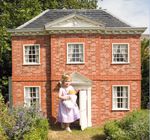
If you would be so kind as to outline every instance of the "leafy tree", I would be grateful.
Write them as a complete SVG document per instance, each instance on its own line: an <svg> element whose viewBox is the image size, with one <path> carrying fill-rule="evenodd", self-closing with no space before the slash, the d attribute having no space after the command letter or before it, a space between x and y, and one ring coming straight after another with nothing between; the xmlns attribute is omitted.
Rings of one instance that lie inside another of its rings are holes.
<svg viewBox="0 0 150 140"><path fill-rule="evenodd" d="M43 9L64 9L62 8L71 9L82 9L80 8L87 9L96 9L97 7L97 2L99 1L95 0L42 0L41 2L43 6L42 10Z"/></svg>
<svg viewBox="0 0 150 140"><path fill-rule="evenodd" d="M2 28L1 26L0 31L0 93L2 93L6 101L7 99L8 101L8 78L11 74L11 54L10 39L10 35L6 32L6 28L4 27Z"/></svg>
<svg viewBox="0 0 150 140"><path fill-rule="evenodd" d="M55 9L59 8L59 1L57 0L41 0L40 3L41 1L42 10L51 9Z"/></svg>
<svg viewBox="0 0 150 140"><path fill-rule="evenodd" d="M10 35L7 31L8 28L14 28L20 25L37 15L42 11L40 2L37 0L25 0L27 1L21 0L16 0L12 1L8 0L2 0L4 1L0 1L0 93L2 93L6 102L8 99L8 77L11 76L11 53L11 40Z"/></svg>
<svg viewBox="0 0 150 140"><path fill-rule="evenodd" d="M1 25L2 25L8 28L14 28L24 23L37 15L42 11L40 2L38 1L40 0L14 0L13 2L11 1L6 2L5 0L4 0L0 2L0 9L1 13L0 17L3 19L0 19L0 21Z"/></svg>
<svg viewBox="0 0 150 140"><path fill-rule="evenodd" d="M147 107L147 103L149 102L149 58L150 54L149 45L150 40L146 39L143 39L141 42L141 55L142 71L142 87L141 85L142 89L142 107L145 108Z"/></svg>

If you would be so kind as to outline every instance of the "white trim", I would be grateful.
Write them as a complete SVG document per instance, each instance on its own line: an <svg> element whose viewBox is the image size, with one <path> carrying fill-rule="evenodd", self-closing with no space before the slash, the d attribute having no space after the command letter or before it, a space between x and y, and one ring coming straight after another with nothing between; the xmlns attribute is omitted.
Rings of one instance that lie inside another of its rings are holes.
<svg viewBox="0 0 150 140"><path fill-rule="evenodd" d="M88 102L86 101L88 101L87 94L87 89L83 89L81 90L80 91L79 96L79 100L80 114L80 122L81 130L83 130L87 128L88 126L88 112L87 108L88 110L87 106Z"/></svg>
<svg viewBox="0 0 150 140"><path fill-rule="evenodd" d="M77 18L83 20L83 21L94 25L99 27L103 27L105 26L101 23L99 23L88 18L82 15L83 16L74 13L72 14L70 14L64 17L60 18L57 19L53 21L46 24L45 25L45 29L48 30L48 28L57 24L63 22L67 20L69 20L73 18Z"/></svg>
<svg viewBox="0 0 150 140"><path fill-rule="evenodd" d="M30 20L16 28L16 29L20 29L24 27L32 22L43 15L49 11L49 9L48 9L44 11L40 14L36 16Z"/></svg>
<svg viewBox="0 0 150 140"><path fill-rule="evenodd" d="M24 36L41 35L58 34L74 33L72 34L80 33L90 33L107 34L128 34L130 35L137 34L139 35L143 33L147 28L143 27L135 28L133 28L129 27L131 28L115 27L107 27L104 29L103 29L99 27L95 27L89 28L91 27L86 28L80 27L81 28L77 27L79 28L76 27L72 28L68 27L62 28L62 27L60 28L56 27L58 28L52 27L54 28L50 28L46 31L45 29L35 28L30 28L16 29L8 30L8 32L10 32L12 36Z"/></svg>
<svg viewBox="0 0 150 140"><path fill-rule="evenodd" d="M85 43L83 42L70 42L68 43L67 44L67 59L66 63L69 64L84 64L85 62ZM68 62L68 45L70 44L82 44L83 46L83 62Z"/></svg>
<svg viewBox="0 0 150 140"><path fill-rule="evenodd" d="M91 127L92 126L91 117L91 88L92 87L88 88L87 92L89 92L87 94L88 98L87 96L88 104L87 102L88 110L87 114L88 116L88 120L87 124L88 122L88 127Z"/></svg>
<svg viewBox="0 0 150 140"><path fill-rule="evenodd" d="M111 59L112 57L111 63L114 64L129 64L130 62L130 47L129 43L112 43L112 55ZM114 62L113 59L113 45L115 45L116 44L123 45L123 44L127 45L128 49L128 62Z"/></svg>
<svg viewBox="0 0 150 140"><path fill-rule="evenodd" d="M23 65L40 65L40 44L23 44ZM39 46L39 63L26 63L25 60L25 46Z"/></svg>
<svg viewBox="0 0 150 140"><path fill-rule="evenodd" d="M88 127L92 127L92 121L91 117L92 119L91 102L92 98L91 97L91 91L92 93L91 88L91 84L90 86L84 85L79 85L74 83L73 85L75 89L80 90L79 95L79 108L83 102L83 100L86 101L86 116L84 120L83 120L83 116L81 120L81 117L80 120L81 130L83 130L87 128ZM84 91L86 92L86 97L83 99L80 97L84 95L80 92L84 92ZM85 124L81 121L86 121L86 127ZM80 109L80 111L80 116L82 113ZM87 100L84 100L85 99Z"/></svg>
<svg viewBox="0 0 150 140"><path fill-rule="evenodd" d="M33 66L38 66L42 64L40 63L36 64L38 63L33 63L31 64L23 64L23 66L28 66L28 65L30 66L35 65Z"/></svg>
<svg viewBox="0 0 150 140"><path fill-rule="evenodd" d="M38 88L37 87L39 88L39 102L40 112L42 110L41 103L41 86L28 86L24 86L24 107L25 105L25 88L27 87L31 88L29 87L33 88L32 87Z"/></svg>
<svg viewBox="0 0 150 140"><path fill-rule="evenodd" d="M130 85L112 85L112 110L119 110L117 111L126 110L130 110ZM113 108L113 88L116 87L128 87L128 108Z"/></svg>

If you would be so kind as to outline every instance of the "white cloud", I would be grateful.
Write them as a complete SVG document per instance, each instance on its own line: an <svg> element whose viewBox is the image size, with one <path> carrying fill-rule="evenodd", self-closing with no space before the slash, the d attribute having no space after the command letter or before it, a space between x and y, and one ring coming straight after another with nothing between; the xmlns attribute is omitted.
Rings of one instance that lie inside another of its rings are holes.
<svg viewBox="0 0 150 140"><path fill-rule="evenodd" d="M148 0L102 0L104 1L99 0L99 6L103 9L105 9L110 12L114 15L115 15L127 23L129 23L129 25L137 27L149 27L149 21L150 23L149 16L149 9L150 1ZM150 29L148 28L145 33L150 33Z"/></svg>

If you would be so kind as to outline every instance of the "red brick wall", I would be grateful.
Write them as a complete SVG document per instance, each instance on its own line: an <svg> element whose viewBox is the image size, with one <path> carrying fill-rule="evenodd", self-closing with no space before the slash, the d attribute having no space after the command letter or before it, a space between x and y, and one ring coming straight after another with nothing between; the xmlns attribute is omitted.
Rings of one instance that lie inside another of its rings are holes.
<svg viewBox="0 0 150 140"><path fill-rule="evenodd" d="M56 83L64 72L78 72L82 74L93 81L92 90L92 124L94 125L103 124L103 122L109 119L119 118L123 116L128 111L111 111L111 91L112 85L122 84L125 85L130 85L130 107L131 111L136 108L140 108L140 82L141 78L140 63L140 41L139 36L133 35L103 35L103 36L96 34L82 34L70 35L64 34L66 35L58 35L44 36L22 37L12 37L13 55L13 90L14 104L17 104L21 101L23 101L23 93L21 94L23 86L27 84L36 84L36 85L40 84L42 87L42 95L46 97L43 97L42 108L46 108L45 99L44 98L47 97L51 98L51 103L48 98L47 102L50 102L48 106L52 112L52 117L56 117L57 113L58 103L57 93L52 90L56 87ZM80 42L85 44L85 64L75 65L70 64L66 64L67 43L71 43L72 42ZM23 44L31 44L33 43L41 45L41 65L37 66L26 66L22 65L23 63L22 53L23 51ZM111 64L112 54L112 43L129 43L130 53L130 63L123 65L117 65ZM43 85L47 82L46 86ZM15 93L18 89L19 91ZM46 96L47 94L50 96Z"/></svg>
<svg viewBox="0 0 150 140"><path fill-rule="evenodd" d="M139 109L140 107L140 81L95 81L93 82L92 97L92 122L94 125L103 124L104 124L105 121L113 119L118 119L123 117L128 111L112 111L112 85L129 85L130 91L130 101L129 105L130 107L130 111L134 110L135 109Z"/></svg>
<svg viewBox="0 0 150 140"><path fill-rule="evenodd" d="M21 80L25 78L34 79L41 79L45 80L46 79L50 79L50 50L49 50L50 48L49 36L31 36L27 37L26 36L22 37L13 37L12 40L12 72L13 78L19 79L22 78ZM40 65L33 66L29 65L23 65L23 45L25 45L26 44L40 44Z"/></svg>
<svg viewBox="0 0 150 140"><path fill-rule="evenodd" d="M122 78L123 80L127 79L129 80L133 78L138 79L142 78L141 77L140 64L140 41L139 36L123 35L103 36L92 34L94 35L84 35L80 34L82 35L52 35L51 38L51 50L52 55L51 56L51 60L52 66L51 71L52 75L52 79L59 79L59 77L63 72L67 71L71 73L73 71L77 71L93 80L93 79L102 80L111 80L116 79L118 80ZM69 42L84 42L85 44L85 64L75 65L66 65L66 59L67 43ZM111 64L112 52L112 43L129 43L130 53L130 64L121 65Z"/></svg>
<svg viewBox="0 0 150 140"><path fill-rule="evenodd" d="M50 47L49 36L32 36L26 37L28 36L23 36L21 37L12 37L12 86L13 102L14 106L21 105L24 103L24 86L40 86L41 88L41 107L44 114L50 116L51 114L51 103L50 86L51 88L50 81ZM40 65L23 65L23 45L25 45L26 44L40 44Z"/></svg>
<svg viewBox="0 0 150 140"><path fill-rule="evenodd" d="M50 98L51 100L50 89L50 82L42 82L28 81L26 82L22 81L24 82L16 81L18 82L13 81L12 85L13 89L12 87L13 99L13 105L16 106L22 106L24 103L24 86L40 86L40 90L41 104L41 109L44 114L44 115L49 116L51 115L51 102Z"/></svg>

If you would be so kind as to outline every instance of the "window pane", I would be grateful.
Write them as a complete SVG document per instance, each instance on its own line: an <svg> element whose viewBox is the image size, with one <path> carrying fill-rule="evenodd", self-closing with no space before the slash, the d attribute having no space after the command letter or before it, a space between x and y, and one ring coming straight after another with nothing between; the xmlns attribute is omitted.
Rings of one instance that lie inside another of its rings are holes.
<svg viewBox="0 0 150 140"><path fill-rule="evenodd" d="M67 53L68 57L68 62L83 62L83 44L68 44L68 55Z"/></svg>
<svg viewBox="0 0 150 140"><path fill-rule="evenodd" d="M113 108L115 109L119 108L117 109L128 109L128 87L126 86L116 86L118 87L113 87Z"/></svg>
<svg viewBox="0 0 150 140"><path fill-rule="evenodd" d="M128 99L126 98L124 99L123 100L123 108L128 108Z"/></svg>
<svg viewBox="0 0 150 140"><path fill-rule="evenodd" d="M116 110L117 106L117 99L115 97L113 100L113 108L115 108Z"/></svg>
<svg viewBox="0 0 150 140"><path fill-rule="evenodd" d="M114 87L113 90L113 97L116 98L117 98L117 87Z"/></svg>
<svg viewBox="0 0 150 140"><path fill-rule="evenodd" d="M39 46L33 46L35 45L31 46L25 46L25 57L24 55L25 59L25 63L39 63Z"/></svg>
<svg viewBox="0 0 150 140"><path fill-rule="evenodd" d="M126 44L113 44L113 53L112 57L114 58L112 58L113 62L128 62L128 45Z"/></svg>
<svg viewBox="0 0 150 140"><path fill-rule="evenodd" d="M31 107L29 106L31 106L31 100L30 99L26 99L25 106Z"/></svg>
<svg viewBox="0 0 150 140"><path fill-rule="evenodd" d="M38 105L38 108L40 104L39 103L39 87L26 87L25 90L25 102L27 106L35 105L37 107Z"/></svg>

